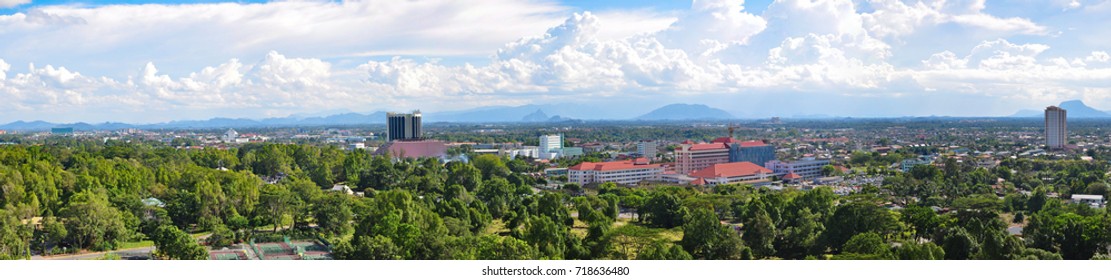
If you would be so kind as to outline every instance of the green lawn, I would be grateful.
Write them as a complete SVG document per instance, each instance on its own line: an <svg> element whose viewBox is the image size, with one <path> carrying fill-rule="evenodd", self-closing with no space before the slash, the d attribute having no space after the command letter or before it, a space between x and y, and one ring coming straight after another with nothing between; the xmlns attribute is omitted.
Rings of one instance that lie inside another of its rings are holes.
<svg viewBox="0 0 1111 280"><path fill-rule="evenodd" d="M487 234L498 234L496 235L508 234L509 230L507 229L503 220L499 219L493 219L490 224L486 227L485 232Z"/></svg>
<svg viewBox="0 0 1111 280"><path fill-rule="evenodd" d="M149 240L143 240L145 241L129 242L123 242L119 248L117 250L131 249L136 248L149 247L154 246L153 241Z"/></svg>

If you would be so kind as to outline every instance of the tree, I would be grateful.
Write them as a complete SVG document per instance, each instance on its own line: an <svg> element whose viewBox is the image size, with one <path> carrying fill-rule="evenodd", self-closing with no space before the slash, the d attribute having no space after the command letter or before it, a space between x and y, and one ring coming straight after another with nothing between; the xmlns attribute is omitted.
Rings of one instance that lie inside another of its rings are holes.
<svg viewBox="0 0 1111 280"><path fill-rule="evenodd" d="M757 257L765 257L774 255L776 250L773 243L777 239L776 226L765 209L763 202L760 200L756 200L749 204L749 208L746 212L746 216L744 220L744 233L741 237Z"/></svg>
<svg viewBox="0 0 1111 280"><path fill-rule="evenodd" d="M473 161L474 167L480 170L485 180L489 180L495 177L500 177L504 178L510 174L510 171L501 158L495 155L487 154L476 157Z"/></svg>
<svg viewBox="0 0 1111 280"><path fill-rule="evenodd" d="M448 164L448 174L446 182L444 184L449 186L454 185L459 185L464 187L468 191L472 192L481 187L483 175L482 171L472 165L459 162L453 162Z"/></svg>
<svg viewBox="0 0 1111 280"><path fill-rule="evenodd" d="M710 209L697 209L691 213L691 220L682 226L684 235L680 243L684 250L696 259L713 259L736 260L742 258L743 242L738 234L729 226L721 225L716 215Z"/></svg>
<svg viewBox="0 0 1111 280"><path fill-rule="evenodd" d="M533 246L542 256L557 259L564 259L565 248L566 228L558 224L547 216L537 216L530 219L525 226L524 240Z"/></svg>
<svg viewBox="0 0 1111 280"><path fill-rule="evenodd" d="M945 259L950 260L967 260L974 254L979 251L979 245L973 237L964 228L958 227L948 229L942 241L942 248L945 253Z"/></svg>
<svg viewBox="0 0 1111 280"><path fill-rule="evenodd" d="M889 246L880 235L874 232L867 232L865 233L857 234L847 241L843 248L843 253L866 255L870 257L883 258L889 251Z"/></svg>
<svg viewBox="0 0 1111 280"><path fill-rule="evenodd" d="M157 229L152 239L157 249L156 255L163 258L177 260L203 260L208 259L208 253L202 246L198 244L194 238L188 234L174 226L170 225L163 225Z"/></svg>
<svg viewBox="0 0 1111 280"><path fill-rule="evenodd" d="M85 191L71 197L69 206L62 210L61 216L69 234L69 239L73 245L83 248L90 248L94 250L108 250L116 248L129 234L129 229L125 226L121 212L110 205L106 194L92 191Z"/></svg>
<svg viewBox="0 0 1111 280"><path fill-rule="evenodd" d="M914 237L919 238L924 238L932 235L936 229L940 226L941 220L935 212L930 207L916 206L909 206L901 210L902 215L900 217L905 224L911 227L914 231Z"/></svg>
<svg viewBox="0 0 1111 280"><path fill-rule="evenodd" d="M43 247L44 251L48 248L46 245L55 246L62 242L68 234L68 232L63 223L54 216L48 216L42 220L42 229L41 240L45 243Z"/></svg>
<svg viewBox="0 0 1111 280"><path fill-rule="evenodd" d="M0 209L0 260L23 259L30 259L30 245L26 242L26 238L30 236L32 232L30 227L23 224L17 216L8 209Z"/></svg>
<svg viewBox="0 0 1111 280"><path fill-rule="evenodd" d="M900 226L899 223L889 211L872 203L865 201L855 201L839 206L831 217L826 223L826 230L823 236L824 244L835 251L839 251L844 243L848 241L851 237L861 233L874 232L884 235L897 232Z"/></svg>
<svg viewBox="0 0 1111 280"><path fill-rule="evenodd" d="M340 260L400 260L403 256L400 248L394 244L390 238L378 235L373 237L367 236L356 236L350 242L344 241L336 245L334 252L334 256Z"/></svg>
<svg viewBox="0 0 1111 280"><path fill-rule="evenodd" d="M350 204L350 199L347 194L336 192L330 192L319 197L313 204L313 214L317 225L325 233L337 236L341 236L349 234L353 231L351 224L353 213Z"/></svg>
<svg viewBox="0 0 1111 280"><path fill-rule="evenodd" d="M501 237L489 235L485 235L477 238L477 242L462 245L469 247L473 246L476 250L475 259L484 260L528 260L537 258L537 251L526 242L512 237Z"/></svg>
<svg viewBox="0 0 1111 280"><path fill-rule="evenodd" d="M282 222L282 218L287 215L292 214L292 212L298 205L298 200L290 190L281 184L269 184L262 187L260 198L260 205L265 216L273 225L275 233Z"/></svg>
<svg viewBox="0 0 1111 280"><path fill-rule="evenodd" d="M616 228L606 233L604 240L611 257L615 259L622 259L626 260L637 259L646 259L641 257L643 253L661 242L657 238L658 230L643 227L631 224L627 224ZM660 256L647 258L648 259L660 259L666 255L668 248L654 248L662 251L655 254L664 254Z"/></svg>
<svg viewBox="0 0 1111 280"><path fill-rule="evenodd" d="M206 243L210 246L216 248L228 247L233 244L236 240L235 233L226 226L222 224L217 224L212 231L212 234L206 239Z"/></svg>
<svg viewBox="0 0 1111 280"><path fill-rule="evenodd" d="M945 252L941 247L934 243L919 243L912 241L904 241L901 245L894 248L893 251L894 258L900 260L941 260L945 258Z"/></svg>
<svg viewBox="0 0 1111 280"><path fill-rule="evenodd" d="M637 260L691 260L694 258L680 246L663 242L654 242L644 250L644 252L637 255Z"/></svg>
<svg viewBox="0 0 1111 280"><path fill-rule="evenodd" d="M644 205L645 215L644 219L650 224L657 227L670 228L682 225L687 211L681 204L679 198L672 194L666 193L661 193L657 192L652 195Z"/></svg>

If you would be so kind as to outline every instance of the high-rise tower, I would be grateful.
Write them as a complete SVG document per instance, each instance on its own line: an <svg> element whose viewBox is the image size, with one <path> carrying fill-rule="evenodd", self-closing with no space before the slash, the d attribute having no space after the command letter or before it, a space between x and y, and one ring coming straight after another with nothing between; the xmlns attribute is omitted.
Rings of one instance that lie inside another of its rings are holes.
<svg viewBox="0 0 1111 280"><path fill-rule="evenodd" d="M387 113L388 125L388 131L387 135L389 141L404 141L419 140L422 138L421 125L421 120L422 116L420 111L415 111L409 114L403 113Z"/></svg>
<svg viewBox="0 0 1111 280"><path fill-rule="evenodd" d="M1056 106L1051 106L1046 108L1045 113L1045 135L1047 148L1052 149L1062 149L1067 143L1067 131L1066 110Z"/></svg>

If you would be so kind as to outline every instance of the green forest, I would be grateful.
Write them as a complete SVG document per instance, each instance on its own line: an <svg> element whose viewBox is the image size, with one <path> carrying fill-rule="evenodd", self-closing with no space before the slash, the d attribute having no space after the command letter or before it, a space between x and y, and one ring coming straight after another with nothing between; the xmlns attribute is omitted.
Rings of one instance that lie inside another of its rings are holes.
<svg viewBox="0 0 1111 280"><path fill-rule="evenodd" d="M624 187L610 183L590 186L565 185L560 191L542 191L531 186L544 180L527 175L542 168L520 159L509 160L490 155L473 156L469 162L442 163L439 159L397 159L331 147L285 144L250 144L230 149L180 149L162 145L108 141L57 144L0 146L0 259L28 259L33 254L49 255L89 251L109 251L139 244L154 244L158 259L208 259L207 250L276 234L319 238L330 243L335 259L637 259L670 260L703 259L893 259L908 260L979 259L1106 259L1111 241L1111 213L1060 199L1074 193L1107 194L1107 164L1078 161L1009 160L990 170L949 161L943 167L919 166L907 173L887 171L884 186L866 186L852 195L838 195L830 188L772 190L744 185L726 185L704 188L678 186ZM363 196L328 190L336 184L346 184ZM1021 238L1006 231L1010 224L1024 224Z"/></svg>

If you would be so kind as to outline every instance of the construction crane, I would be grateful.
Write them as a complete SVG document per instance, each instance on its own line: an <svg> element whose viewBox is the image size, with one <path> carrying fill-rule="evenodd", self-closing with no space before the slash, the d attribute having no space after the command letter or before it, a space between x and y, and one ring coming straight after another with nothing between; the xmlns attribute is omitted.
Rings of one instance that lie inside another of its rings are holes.
<svg viewBox="0 0 1111 280"><path fill-rule="evenodd" d="M730 123L728 126L728 130L730 139L735 139L734 137L734 133L735 129L741 128L738 124L734 123Z"/></svg>

